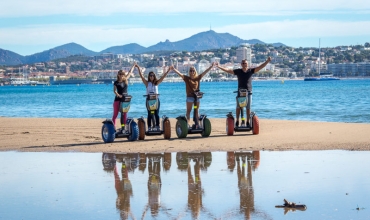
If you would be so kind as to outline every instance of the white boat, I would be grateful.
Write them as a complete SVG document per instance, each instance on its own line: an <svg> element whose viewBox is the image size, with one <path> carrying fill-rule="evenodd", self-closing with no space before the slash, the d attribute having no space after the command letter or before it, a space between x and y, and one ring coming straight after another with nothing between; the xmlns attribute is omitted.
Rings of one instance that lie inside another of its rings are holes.
<svg viewBox="0 0 370 220"><path fill-rule="evenodd" d="M337 80L341 80L338 78L333 76L333 74L327 73L321 73L321 53L320 38L319 40L319 63L318 70L319 76L317 77L306 77L305 76L304 81L326 81Z"/></svg>
<svg viewBox="0 0 370 220"><path fill-rule="evenodd" d="M11 78L10 80L10 84L13 85L37 85L38 83L37 81L33 81L26 79L28 78L21 77L23 78Z"/></svg>

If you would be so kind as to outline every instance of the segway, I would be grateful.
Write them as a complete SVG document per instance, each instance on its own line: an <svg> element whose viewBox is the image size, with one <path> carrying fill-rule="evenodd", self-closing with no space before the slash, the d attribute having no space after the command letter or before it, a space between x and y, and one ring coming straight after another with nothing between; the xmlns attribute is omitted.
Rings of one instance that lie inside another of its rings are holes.
<svg viewBox="0 0 370 220"><path fill-rule="evenodd" d="M152 117L151 118L152 127L147 129L145 128L147 128L144 117L138 118L139 136L139 140L143 140L145 139L145 135L149 136L160 135L164 134L164 139L170 139L171 135L171 127L170 123L169 118L164 115L162 116L162 120L160 128L156 128L156 121L154 113L158 108L158 98L159 94L155 94L153 93L154 94L145 95L143 96L147 97L146 102L146 106ZM163 130L160 129L162 128Z"/></svg>
<svg viewBox="0 0 370 220"><path fill-rule="evenodd" d="M127 118L124 129L121 128L117 130L116 130L113 122L111 119L107 119L101 123L103 123L103 124L101 132L102 134L102 138L105 143L112 143L115 139L116 138L126 138L130 141L134 141L138 139L139 131L138 127L135 121L131 118ZM130 108L130 104L132 96L131 96L127 94L123 94L123 98L120 105L120 110L121 114L126 113L128 112Z"/></svg>
<svg viewBox="0 0 370 220"><path fill-rule="evenodd" d="M234 93L238 93L237 99L237 103L240 109L240 112L242 121L240 126L234 126L234 117L231 111L227 115L226 125L226 129L227 135L231 136L232 135L234 134L234 130L236 132L247 132L251 131L255 135L259 134L259 122L258 117L255 112L251 112L250 117L250 126L247 126L245 122L244 112L243 111L244 107L246 107L248 102L248 91L245 89L239 89L239 91L235 91Z"/></svg>
<svg viewBox="0 0 370 220"><path fill-rule="evenodd" d="M179 138L183 138L187 137L188 134L198 134L198 133L202 135L202 137L208 137L211 133L211 125L210 121L207 117L206 115L200 115L199 118L200 119L196 118L195 111L198 108L197 103L199 99L201 99L204 93L199 91L193 92L194 98L193 114L193 118L194 124L190 127L188 127L187 120L186 116L181 115L176 118L177 119L176 126L176 133L178 137Z"/></svg>

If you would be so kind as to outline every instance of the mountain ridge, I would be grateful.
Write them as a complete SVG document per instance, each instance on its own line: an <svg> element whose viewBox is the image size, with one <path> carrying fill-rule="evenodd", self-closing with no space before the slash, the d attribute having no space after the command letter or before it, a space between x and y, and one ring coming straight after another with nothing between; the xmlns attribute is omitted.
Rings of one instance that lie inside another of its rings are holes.
<svg viewBox="0 0 370 220"><path fill-rule="evenodd" d="M0 65L12 65L27 64L41 62L47 62L55 59L67 57L73 55L95 56L103 53L124 54L136 54L159 51L200 51L210 49L224 48L228 47L237 46L242 43L257 44L267 44L257 39L245 40L228 33L217 33L211 29L209 31L201 32L179 41L173 42L167 40L148 47L144 47L136 43L132 43L119 46L113 46L105 49L99 52L95 52L73 42L61 45L51 49L36 53L31 55L23 56L11 51L0 49ZM279 43L271 44L278 46L285 44Z"/></svg>

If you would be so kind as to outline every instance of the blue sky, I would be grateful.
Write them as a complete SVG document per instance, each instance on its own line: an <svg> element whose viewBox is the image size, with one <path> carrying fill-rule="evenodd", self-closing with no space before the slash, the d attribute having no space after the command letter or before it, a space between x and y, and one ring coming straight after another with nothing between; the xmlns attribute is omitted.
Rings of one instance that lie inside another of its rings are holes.
<svg viewBox="0 0 370 220"><path fill-rule="evenodd" d="M187 38L197 33L209 30L211 25L213 31L220 33L229 33L246 40L251 39L258 39L267 43L273 43L280 42L292 47L318 47L319 37L322 47L363 44L370 41L370 4L363 0L313 0L309 1L287 0L261 0L257 1L243 0L212 1L178 0L120 0L39 0L35 1L23 0L0 0L0 48L12 51L22 55L28 55L50 49L71 42L77 43L89 49L97 52L113 46L135 43L147 47L167 39L174 42Z"/></svg>

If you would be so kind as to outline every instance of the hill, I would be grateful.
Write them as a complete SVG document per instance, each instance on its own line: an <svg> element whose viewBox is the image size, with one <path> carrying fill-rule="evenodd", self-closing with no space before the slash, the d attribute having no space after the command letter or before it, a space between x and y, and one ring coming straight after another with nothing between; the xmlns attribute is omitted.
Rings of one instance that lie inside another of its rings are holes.
<svg viewBox="0 0 370 220"><path fill-rule="evenodd" d="M15 53L11 51L0 49L0 65L12 65L27 64L41 62L47 62L55 59L64 58L73 55L94 56L102 53L125 54L136 54L161 51L199 51L211 49L224 48L235 46L237 46L241 43L257 44L266 44L258 39L244 40L228 33L217 33L211 30L196 34L186 39L175 42L171 42L167 40L164 42L160 42L152 46L146 48L136 43L133 43L120 46L113 46L99 52L91 51L80 45L75 43L70 43L66 44L41 52L32 55L24 56ZM277 46L284 45L280 43L276 43Z"/></svg>

